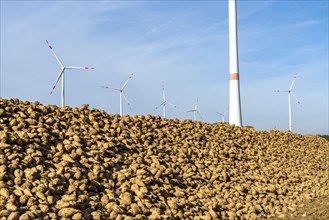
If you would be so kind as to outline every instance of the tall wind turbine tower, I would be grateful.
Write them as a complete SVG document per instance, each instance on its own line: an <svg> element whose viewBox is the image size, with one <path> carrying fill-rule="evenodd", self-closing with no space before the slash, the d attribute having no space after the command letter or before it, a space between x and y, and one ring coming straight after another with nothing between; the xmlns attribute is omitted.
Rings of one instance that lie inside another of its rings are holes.
<svg viewBox="0 0 329 220"><path fill-rule="evenodd" d="M240 99L239 82L239 77L238 58L237 23L236 4L236 0L228 0L229 14L229 59L230 67L229 65L230 75L230 80L229 115L229 123L239 126L242 126L241 109Z"/></svg>

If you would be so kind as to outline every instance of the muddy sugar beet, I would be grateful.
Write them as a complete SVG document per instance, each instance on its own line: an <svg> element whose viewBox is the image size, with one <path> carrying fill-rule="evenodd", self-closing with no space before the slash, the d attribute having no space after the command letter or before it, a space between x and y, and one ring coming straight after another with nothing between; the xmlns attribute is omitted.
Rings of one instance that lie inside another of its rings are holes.
<svg viewBox="0 0 329 220"><path fill-rule="evenodd" d="M278 131L259 132L247 127L237 127L226 124L209 124L184 120L170 120L148 115L134 117L111 115L84 105L79 108L44 106L39 103L23 102L16 99L6 100L0 98L0 219L145 219L258 219L283 218L293 214L297 207L310 199L329 195L329 147L327 141L317 136L307 136Z"/></svg>

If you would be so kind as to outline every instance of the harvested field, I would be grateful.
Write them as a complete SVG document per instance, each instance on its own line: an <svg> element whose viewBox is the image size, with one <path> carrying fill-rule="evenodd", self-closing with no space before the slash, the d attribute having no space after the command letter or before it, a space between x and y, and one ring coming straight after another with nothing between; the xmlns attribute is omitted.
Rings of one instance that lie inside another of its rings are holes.
<svg viewBox="0 0 329 220"><path fill-rule="evenodd" d="M292 219L304 214L300 211L303 205L320 198L329 198L329 142L317 136L308 136L279 131L259 132L247 127L238 127L226 124L209 124L187 120L170 120L148 115L135 117L112 115L95 109L89 110L87 104L77 108L44 106L39 103L22 102L17 99L6 100L0 98L0 219L176 219ZM314 219L322 219L321 213L326 213L322 211L315 213Z"/></svg>

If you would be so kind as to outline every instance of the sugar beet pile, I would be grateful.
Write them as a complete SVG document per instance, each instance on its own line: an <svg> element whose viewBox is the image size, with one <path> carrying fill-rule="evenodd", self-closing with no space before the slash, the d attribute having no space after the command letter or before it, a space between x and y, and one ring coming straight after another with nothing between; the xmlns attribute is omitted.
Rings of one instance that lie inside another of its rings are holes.
<svg viewBox="0 0 329 220"><path fill-rule="evenodd" d="M0 98L0 219L111 219L258 219L284 217L295 210L298 204L313 198L329 194L329 147L327 141L317 136L306 136L280 131L259 132L247 127L237 127L226 124L209 124L187 120L170 120L148 115L134 117L111 115L96 109L89 110L87 104L77 108L45 106L38 103L22 102L16 99L6 100Z"/></svg>

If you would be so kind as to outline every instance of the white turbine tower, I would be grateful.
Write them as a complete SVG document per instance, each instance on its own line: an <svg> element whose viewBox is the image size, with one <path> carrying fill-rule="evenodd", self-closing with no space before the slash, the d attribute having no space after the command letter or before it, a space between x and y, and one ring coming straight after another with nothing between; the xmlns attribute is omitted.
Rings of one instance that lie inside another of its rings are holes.
<svg viewBox="0 0 329 220"><path fill-rule="evenodd" d="M238 56L238 52L237 31L237 23L236 4L236 0L228 0L229 14L229 58L230 66L229 64L230 72L230 82L229 115L229 123L239 126L242 126L241 107L240 101L239 80Z"/></svg>
<svg viewBox="0 0 329 220"><path fill-rule="evenodd" d="M202 116L201 115L197 109L198 103L198 99L197 97L197 102L194 109L186 111L189 112L193 112L193 120L196 121L196 115L197 113L202 120L203 120Z"/></svg>
<svg viewBox="0 0 329 220"><path fill-rule="evenodd" d="M222 116L222 122L224 123L225 122L225 118L227 111L222 112L224 113L219 112L215 112L218 114Z"/></svg>
<svg viewBox="0 0 329 220"><path fill-rule="evenodd" d="M287 92L288 94L288 107L289 113L288 111L289 115L289 131L292 131L292 121L291 104L291 95L292 95L300 106L301 106L301 104L299 100L297 98L292 91L293 86L295 81L297 77L297 73L294 77L289 89L290 90L275 90L275 92Z"/></svg>
<svg viewBox="0 0 329 220"><path fill-rule="evenodd" d="M125 94L124 90L129 80L132 78L133 74L133 72L126 81L121 88L111 88L114 90L119 91L120 95L120 116L124 115L123 114L123 97L126 100L128 107L130 104ZM106 86L102 86L102 87L107 89L112 87Z"/></svg>
<svg viewBox="0 0 329 220"><path fill-rule="evenodd" d="M92 67L80 67L68 66L64 66L64 65L59 58L52 47L46 39L46 42L48 45L50 49L54 55L56 59L60 65L61 66L61 70L59 75L54 85L50 94L52 94L59 80L62 79L62 89L61 102L61 106L64 107L65 105L65 70L68 69L87 69L85 70L91 69L95 69Z"/></svg>
<svg viewBox="0 0 329 220"><path fill-rule="evenodd" d="M162 88L163 90L163 100L161 104L154 109L155 110L156 110L160 107L163 106L163 118L166 118L166 105L168 104L176 108L176 107L175 105L171 103L166 100L165 91L164 87Z"/></svg>

